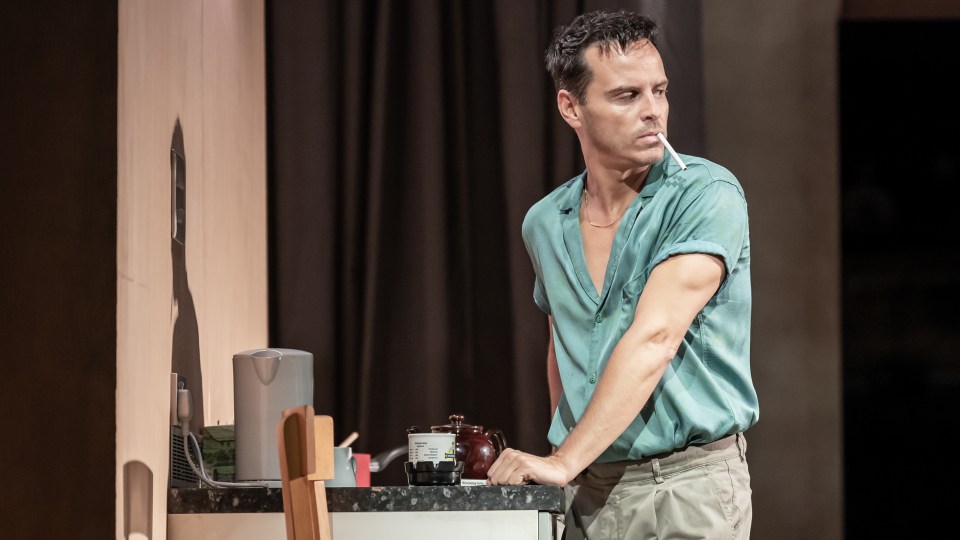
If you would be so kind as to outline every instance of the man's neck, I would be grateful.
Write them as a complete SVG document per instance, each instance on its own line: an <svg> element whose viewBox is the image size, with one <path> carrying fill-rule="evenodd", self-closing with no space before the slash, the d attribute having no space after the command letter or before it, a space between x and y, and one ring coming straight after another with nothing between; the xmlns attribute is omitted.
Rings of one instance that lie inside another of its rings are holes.
<svg viewBox="0 0 960 540"><path fill-rule="evenodd" d="M587 177L585 189L588 191L589 197L606 210L613 210L622 208L635 198L642 188L651 169L652 165L623 170L621 169L607 167L600 163L587 159Z"/></svg>

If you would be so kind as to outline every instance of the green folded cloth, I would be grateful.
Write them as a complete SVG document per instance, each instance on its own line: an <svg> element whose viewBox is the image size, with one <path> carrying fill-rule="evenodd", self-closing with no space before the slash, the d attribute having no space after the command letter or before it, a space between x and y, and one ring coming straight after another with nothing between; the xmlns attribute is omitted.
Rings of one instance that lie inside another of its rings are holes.
<svg viewBox="0 0 960 540"><path fill-rule="evenodd" d="M233 425L206 426L201 430L202 440L202 457L205 468L216 478L226 478L233 477L235 470L235 431Z"/></svg>

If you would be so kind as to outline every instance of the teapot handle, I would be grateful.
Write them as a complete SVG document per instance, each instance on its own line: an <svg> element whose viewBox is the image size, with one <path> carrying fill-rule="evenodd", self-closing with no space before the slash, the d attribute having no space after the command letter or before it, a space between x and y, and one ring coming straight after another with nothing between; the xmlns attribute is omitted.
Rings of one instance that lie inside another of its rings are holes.
<svg viewBox="0 0 960 540"><path fill-rule="evenodd" d="M487 438L491 440L498 456L508 447L504 436L501 430L497 428L492 428L484 434Z"/></svg>

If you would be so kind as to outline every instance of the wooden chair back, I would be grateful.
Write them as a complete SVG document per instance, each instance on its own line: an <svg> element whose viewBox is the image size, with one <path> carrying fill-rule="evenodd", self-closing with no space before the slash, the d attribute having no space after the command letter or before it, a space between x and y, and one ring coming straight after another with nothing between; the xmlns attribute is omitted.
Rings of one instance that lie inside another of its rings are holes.
<svg viewBox="0 0 960 540"><path fill-rule="evenodd" d="M331 417L315 415L312 406L301 406L284 411L277 430L285 521L288 540L332 540L324 481L334 478L333 437L333 422Z"/></svg>

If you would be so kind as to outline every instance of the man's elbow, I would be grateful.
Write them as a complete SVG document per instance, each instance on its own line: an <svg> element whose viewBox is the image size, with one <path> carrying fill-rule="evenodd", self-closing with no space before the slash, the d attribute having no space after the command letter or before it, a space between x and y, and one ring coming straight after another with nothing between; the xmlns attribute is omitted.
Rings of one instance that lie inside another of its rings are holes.
<svg viewBox="0 0 960 540"><path fill-rule="evenodd" d="M646 352L642 356L650 361L657 368L669 364L676 357L682 337L669 329L666 325L642 328L637 328L631 337L637 348Z"/></svg>
<svg viewBox="0 0 960 540"><path fill-rule="evenodd" d="M680 338L667 330L663 329L655 333L650 340L651 347L653 348L654 356L658 361L658 363L669 364L676 356L679 349Z"/></svg>

